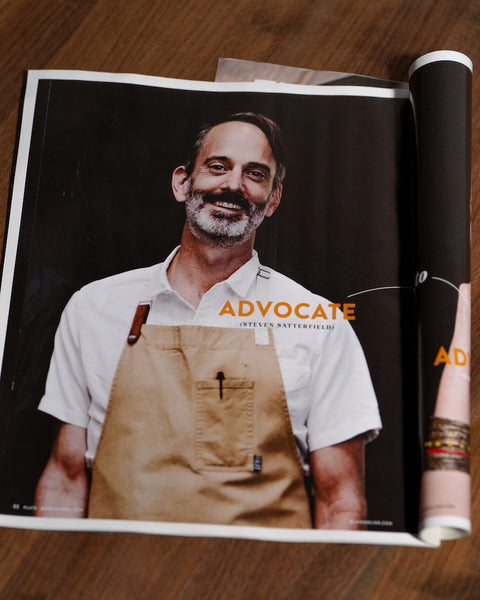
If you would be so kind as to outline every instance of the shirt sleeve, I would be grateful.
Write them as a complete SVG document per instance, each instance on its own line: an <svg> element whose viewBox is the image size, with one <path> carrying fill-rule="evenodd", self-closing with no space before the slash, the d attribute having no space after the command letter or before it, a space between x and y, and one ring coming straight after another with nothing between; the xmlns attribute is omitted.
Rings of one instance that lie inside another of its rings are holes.
<svg viewBox="0 0 480 600"><path fill-rule="evenodd" d="M313 358L310 395L311 403L307 419L308 441L310 451L330 446L347 440L364 433L368 441L377 436L382 425L375 393L362 348L350 324L344 320L336 322L335 327L329 334L322 348Z"/></svg>
<svg viewBox="0 0 480 600"><path fill-rule="evenodd" d="M39 404L39 409L54 416L63 422L87 428L90 400L86 379L81 357L79 333L81 325L79 321L79 291L72 297L64 310L55 336L54 349L47 378L45 393Z"/></svg>

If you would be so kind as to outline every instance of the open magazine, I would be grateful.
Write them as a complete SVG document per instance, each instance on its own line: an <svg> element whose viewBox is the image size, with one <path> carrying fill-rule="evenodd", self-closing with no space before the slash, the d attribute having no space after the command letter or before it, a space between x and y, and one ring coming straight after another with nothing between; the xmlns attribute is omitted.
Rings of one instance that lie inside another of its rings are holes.
<svg viewBox="0 0 480 600"><path fill-rule="evenodd" d="M2 409L0 524L14 527L201 535L289 541L322 541L430 546L470 533L469 416L470 317L469 235L471 62L454 51L423 56L412 65L408 86L371 81L286 83L276 81L224 82L198 82L142 76L70 71L32 71L28 73L3 266L0 306L2 362L0 397Z"/></svg>

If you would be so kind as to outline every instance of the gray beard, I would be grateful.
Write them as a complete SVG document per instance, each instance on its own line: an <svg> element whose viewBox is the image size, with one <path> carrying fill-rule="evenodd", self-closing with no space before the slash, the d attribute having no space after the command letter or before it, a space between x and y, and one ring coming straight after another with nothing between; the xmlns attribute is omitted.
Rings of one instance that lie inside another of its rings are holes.
<svg viewBox="0 0 480 600"><path fill-rule="evenodd" d="M255 204L246 199L243 195L238 195L239 201L245 208L242 214L235 214L227 215L220 209L216 212L208 211L205 207L207 203L205 197L213 197L211 193L193 190L190 180L186 201L186 213L187 223L192 233L199 239L204 242L217 247L228 248L243 244L252 236L263 220L268 206L269 196L265 202L260 204Z"/></svg>

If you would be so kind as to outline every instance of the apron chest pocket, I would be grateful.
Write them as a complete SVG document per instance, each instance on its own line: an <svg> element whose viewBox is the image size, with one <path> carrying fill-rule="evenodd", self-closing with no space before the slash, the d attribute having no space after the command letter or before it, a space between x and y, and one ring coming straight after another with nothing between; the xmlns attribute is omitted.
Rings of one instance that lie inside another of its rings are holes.
<svg viewBox="0 0 480 600"><path fill-rule="evenodd" d="M252 471L255 439L254 406L254 380L242 379L225 379L220 380L200 381L196 382L195 433L195 460L198 470L219 470Z"/></svg>

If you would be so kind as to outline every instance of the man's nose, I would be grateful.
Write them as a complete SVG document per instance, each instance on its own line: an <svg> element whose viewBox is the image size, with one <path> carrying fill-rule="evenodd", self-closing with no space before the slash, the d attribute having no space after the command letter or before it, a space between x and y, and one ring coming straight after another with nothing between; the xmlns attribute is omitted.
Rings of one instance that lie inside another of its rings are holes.
<svg viewBox="0 0 480 600"><path fill-rule="evenodd" d="M222 189L228 190L235 191L241 190L243 183L243 175L241 170L232 169L226 174L223 182L222 183Z"/></svg>

